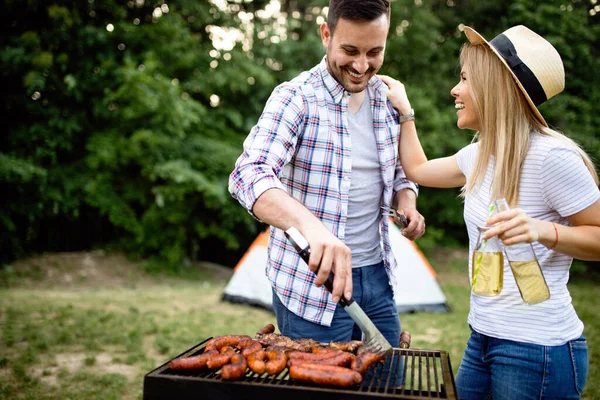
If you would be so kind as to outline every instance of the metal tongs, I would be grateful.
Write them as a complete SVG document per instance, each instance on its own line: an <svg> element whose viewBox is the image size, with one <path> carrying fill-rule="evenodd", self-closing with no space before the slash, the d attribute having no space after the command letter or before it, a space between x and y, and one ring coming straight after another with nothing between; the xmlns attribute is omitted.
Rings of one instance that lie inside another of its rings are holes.
<svg viewBox="0 0 600 400"><path fill-rule="evenodd" d="M383 356L391 353L393 348L358 304L351 298L347 300L342 296L337 303L349 314L352 319L359 327L363 333L363 346L369 351ZM310 248L308 242L296 228L291 227L284 232L286 236L304 261L308 264L310 256ZM331 294L333 291L333 273L332 271L324 285Z"/></svg>
<svg viewBox="0 0 600 400"><path fill-rule="evenodd" d="M381 205L382 215L387 216L391 216L395 218L399 218L403 227L405 228L408 226L409 222L406 217L402 214L399 213L395 208L382 206Z"/></svg>

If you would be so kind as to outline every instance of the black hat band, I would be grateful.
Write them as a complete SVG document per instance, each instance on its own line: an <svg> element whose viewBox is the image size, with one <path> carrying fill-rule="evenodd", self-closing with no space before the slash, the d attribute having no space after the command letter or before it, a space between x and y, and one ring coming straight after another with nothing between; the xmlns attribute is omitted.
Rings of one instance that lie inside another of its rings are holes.
<svg viewBox="0 0 600 400"><path fill-rule="evenodd" d="M511 41L504 34L500 34L490 41L490 44L500 53L522 85L533 102L537 106L547 101L547 97L543 88L539 81L532 71L524 64L517 54L517 52Z"/></svg>

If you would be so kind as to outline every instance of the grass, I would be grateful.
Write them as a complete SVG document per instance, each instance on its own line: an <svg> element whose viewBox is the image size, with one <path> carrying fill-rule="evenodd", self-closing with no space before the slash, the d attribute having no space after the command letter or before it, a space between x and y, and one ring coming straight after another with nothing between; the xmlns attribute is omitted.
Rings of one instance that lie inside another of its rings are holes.
<svg viewBox="0 0 600 400"><path fill-rule="evenodd" d="M235 333L251 335L267 323L275 323L274 315L261 309L221 302L221 295L230 274L211 269L192 268L179 272L177 276L163 276L148 272L141 264L131 263L120 255L98 253L46 256L24 261L0 271L0 399L141 399L144 374L210 336ZM446 314L422 313L401 315L402 327L412 333L412 348L445 350L450 354L453 370L457 371L469 333L466 322L469 298L468 282L462 271L464 262L462 253L443 252L430 257L439 273L439 279L452 311ZM570 284L574 304L586 327L585 333L590 345L590 371L584 399L600 398L600 362L596 360L600 351L600 322L597 317L600 311L596 296L599 284L586 280L576 280Z"/></svg>

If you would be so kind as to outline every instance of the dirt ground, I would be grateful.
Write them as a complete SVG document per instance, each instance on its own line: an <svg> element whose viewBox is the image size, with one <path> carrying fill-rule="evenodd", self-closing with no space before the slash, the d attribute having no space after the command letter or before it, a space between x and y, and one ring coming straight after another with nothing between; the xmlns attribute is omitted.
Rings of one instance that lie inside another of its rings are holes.
<svg viewBox="0 0 600 400"><path fill-rule="evenodd" d="M86 252L49 253L14 262L10 267L18 272L13 283L17 285L26 281L28 288L42 287L51 288L58 286L76 288L100 288L123 287L142 287L155 284L158 278L165 284L170 280L179 280L175 277L154 276L145 272L143 265L144 261L131 260L122 253L97 250ZM187 267L196 269L207 275L207 279L216 280L228 280L231 276L234 270L217 264L206 262L196 262Z"/></svg>

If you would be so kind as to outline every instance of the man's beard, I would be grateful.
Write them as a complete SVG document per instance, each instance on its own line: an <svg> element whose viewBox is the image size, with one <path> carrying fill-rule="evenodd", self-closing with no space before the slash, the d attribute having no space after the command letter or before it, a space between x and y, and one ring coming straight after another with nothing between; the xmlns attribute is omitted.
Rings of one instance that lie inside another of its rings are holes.
<svg viewBox="0 0 600 400"><path fill-rule="evenodd" d="M350 80L350 78L344 79L345 76L344 73L348 74L347 67L338 67L336 70L331 63L329 59L327 59L327 66L329 72L335 80L343 86L345 90L351 93L359 93L363 91L367 87L369 79L365 79L364 83L355 83ZM373 67L369 67L365 73L365 77L374 75L376 71Z"/></svg>

